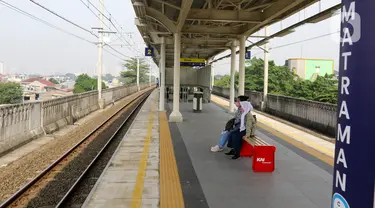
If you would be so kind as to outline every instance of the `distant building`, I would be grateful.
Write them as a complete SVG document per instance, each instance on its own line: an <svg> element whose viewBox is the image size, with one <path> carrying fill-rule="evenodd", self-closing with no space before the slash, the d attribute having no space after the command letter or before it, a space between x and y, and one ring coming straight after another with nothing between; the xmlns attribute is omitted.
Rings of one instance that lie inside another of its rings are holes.
<svg viewBox="0 0 375 208"><path fill-rule="evenodd" d="M0 75L4 75L5 73L5 71L4 62L1 62L0 60Z"/></svg>
<svg viewBox="0 0 375 208"><path fill-rule="evenodd" d="M320 59L298 58L291 58L286 61L286 65L289 67L290 71L294 72L296 74L301 78L305 80L315 80L318 75L321 76L325 76L326 74L330 75L334 74L334 60L330 59Z"/></svg>
<svg viewBox="0 0 375 208"><path fill-rule="evenodd" d="M35 100L40 100L40 95L48 91L55 89L55 84L54 84L51 82L42 78L34 77L35 78L31 78L24 80L21 81L21 85L23 88L24 94L24 101Z"/></svg>
<svg viewBox="0 0 375 208"><path fill-rule="evenodd" d="M0 74L0 82L6 82L8 79L9 78L5 75Z"/></svg>
<svg viewBox="0 0 375 208"><path fill-rule="evenodd" d="M54 86L56 85L51 82L42 78L31 78L21 81L21 86L23 86L25 90L29 91L40 92L46 91L46 88L51 87L56 87Z"/></svg>
<svg viewBox="0 0 375 208"><path fill-rule="evenodd" d="M10 75L8 76L8 80L6 81L13 82L21 83L21 81L27 79L28 76L26 75L22 75L16 74L14 75Z"/></svg>
<svg viewBox="0 0 375 208"><path fill-rule="evenodd" d="M66 81L59 84L60 88L63 89L73 89L75 84L75 81L71 80L67 81Z"/></svg>

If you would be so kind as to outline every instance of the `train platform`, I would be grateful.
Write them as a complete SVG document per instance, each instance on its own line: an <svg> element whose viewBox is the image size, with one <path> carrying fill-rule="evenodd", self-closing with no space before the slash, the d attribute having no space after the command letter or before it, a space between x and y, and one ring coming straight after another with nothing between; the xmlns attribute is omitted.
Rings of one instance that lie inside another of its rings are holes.
<svg viewBox="0 0 375 208"><path fill-rule="evenodd" d="M279 118L275 119L273 116L267 115L261 112L254 110L252 113L257 116L258 124L261 127L268 130L277 135L281 138L302 148L307 147L311 150L305 150L317 157L319 157L329 164L333 165L334 151L335 151L334 138L329 138L299 126L290 123L284 120ZM229 107L229 101L226 99L215 95L211 95L211 100L216 104L222 107L228 111ZM323 157L319 154L323 154L329 157ZM314 152L310 151L315 150Z"/></svg>
<svg viewBox="0 0 375 208"><path fill-rule="evenodd" d="M210 147L217 144L222 130L227 120L233 116L222 107L212 102L204 105L201 113L193 113L192 103L180 103L180 109L185 121L181 123L170 123L170 128L175 148L177 165L179 170L180 178L186 207L212 207L216 208L235 207L275 208L282 207L307 207L315 208L326 207L330 205L332 188L332 166L324 161L328 156L314 150L310 147L300 142L300 146L295 144L298 142L290 142L271 128L265 129L260 125L257 129L256 135L268 143L276 146L276 170L272 173L256 173L252 171L252 160L248 158L241 158L234 161L222 153L210 153ZM169 103L169 110L173 104Z"/></svg>
<svg viewBox="0 0 375 208"><path fill-rule="evenodd" d="M113 208L118 207L158 207L159 201L159 124L159 116L157 111L158 91L153 91L144 104L115 152L82 207L109 207Z"/></svg>
<svg viewBox="0 0 375 208"><path fill-rule="evenodd" d="M172 107L172 102L166 104L167 112L157 112L158 90L155 90L147 100L90 194L83 207L151 207L172 208L187 207L200 208L211 207L216 208L227 207L240 208L244 207L267 208L292 207L319 208L329 206L331 198L332 184L332 166L329 161L330 156L326 152L315 149L302 141L293 138L284 132L279 132L276 126L266 126L261 118L256 132L257 136L277 148L276 155L276 170L271 173L255 173L252 169L252 160L248 158L242 158L234 160L222 153L211 153L209 148L217 143L226 121L233 116L228 113L224 105L217 104L219 97L213 98L213 102L204 104L202 113L194 113L192 109L192 103L180 103L180 110L184 118L183 123L169 123L167 117ZM320 145L320 149L329 149L329 142L323 144L315 143L315 145Z"/></svg>

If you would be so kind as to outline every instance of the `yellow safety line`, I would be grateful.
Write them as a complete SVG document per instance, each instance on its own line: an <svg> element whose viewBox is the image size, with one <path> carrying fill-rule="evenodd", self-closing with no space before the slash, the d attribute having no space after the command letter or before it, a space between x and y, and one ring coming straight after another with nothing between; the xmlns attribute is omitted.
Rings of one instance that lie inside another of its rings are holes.
<svg viewBox="0 0 375 208"><path fill-rule="evenodd" d="M165 112L160 112L159 115L160 137L160 208L184 208L184 203L178 170L174 153L174 149L171 136L169 127L167 117Z"/></svg>
<svg viewBox="0 0 375 208"><path fill-rule="evenodd" d="M301 141L303 143L328 155L329 156L333 157L334 155L334 151L330 149L323 147L312 142L307 139L305 139L299 136L292 132L285 132L285 134L281 128L282 127L279 127L275 126L270 123L265 121L261 121L260 123L262 123L266 125L270 126L274 129L291 137Z"/></svg>
<svg viewBox="0 0 375 208"><path fill-rule="evenodd" d="M333 157L332 157L328 155L333 155L333 151L329 149L320 146L307 140L297 136L293 133L289 132L282 133L284 132L279 128L274 126L268 122L262 121L261 123L258 119L258 125L262 128L271 133L277 136L287 142L298 148L311 155L332 166L334 165ZM215 99L210 99L214 102L223 107L227 108L230 106L225 104L218 99L214 98ZM297 140L302 140L300 141Z"/></svg>
<svg viewBox="0 0 375 208"><path fill-rule="evenodd" d="M296 140L291 137L284 134L276 130L269 126L259 122L257 125L261 128L280 138L286 142L294 146L315 157L329 165L333 166L334 165L334 161L333 158L323 153L304 144L299 141Z"/></svg>
<svg viewBox="0 0 375 208"><path fill-rule="evenodd" d="M149 149L153 124L154 117L155 105L157 99L155 99L155 101L152 106L149 119L147 135L146 135L144 143L144 147L139 165L138 172L136 180L136 183L133 192L131 204L130 208L139 208L141 207L143 191L144 187L144 180L146 172L148 157L149 153Z"/></svg>

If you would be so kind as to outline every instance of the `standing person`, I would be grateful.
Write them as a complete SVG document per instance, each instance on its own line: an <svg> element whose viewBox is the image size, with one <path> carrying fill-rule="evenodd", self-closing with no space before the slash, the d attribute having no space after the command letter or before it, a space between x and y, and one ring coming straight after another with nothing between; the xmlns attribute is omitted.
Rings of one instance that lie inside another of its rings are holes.
<svg viewBox="0 0 375 208"><path fill-rule="evenodd" d="M159 85L159 80L160 79L156 78L156 86L158 89Z"/></svg>
<svg viewBox="0 0 375 208"><path fill-rule="evenodd" d="M240 96L239 99L240 99L241 113L241 120L240 129L232 133L231 137L229 139L228 143L228 147L234 148L229 152L225 154L228 155L233 155L232 159L237 159L240 157L240 153L242 146L242 139L255 136L255 131L254 133L255 128L255 124L256 122L254 117L251 112L252 109L253 111L253 107L250 102L246 99Z"/></svg>

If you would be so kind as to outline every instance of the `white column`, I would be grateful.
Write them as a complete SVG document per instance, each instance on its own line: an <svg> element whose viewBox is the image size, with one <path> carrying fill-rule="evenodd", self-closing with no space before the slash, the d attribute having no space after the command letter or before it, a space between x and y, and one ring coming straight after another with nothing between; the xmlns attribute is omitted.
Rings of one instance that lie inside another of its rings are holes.
<svg viewBox="0 0 375 208"><path fill-rule="evenodd" d="M98 53L98 69L97 73L98 79L97 78L98 84L97 82L98 98L98 103L100 108L103 109L104 107L104 102L102 98L102 69L103 65L102 61L103 55L102 51L103 49L103 33L99 32L99 36ZM103 11L99 14L100 16L100 26L102 29L103 31L103 22L104 4L103 0L100 0L101 6L101 11Z"/></svg>
<svg viewBox="0 0 375 208"><path fill-rule="evenodd" d="M231 67L230 74L231 78L230 85L230 104L229 108L230 112L234 112L235 108L234 104L235 94L235 80L236 62L236 43L234 40L231 46Z"/></svg>
<svg viewBox="0 0 375 208"><path fill-rule="evenodd" d="M266 108L267 97L268 91L268 70L269 66L268 61L268 44L265 44L264 47L265 51L264 52L264 86L263 97L263 101L261 103L261 109L263 112ZM265 35L267 38L268 34L268 26L266 26L265 29Z"/></svg>
<svg viewBox="0 0 375 208"><path fill-rule="evenodd" d="M151 76L152 70L151 63L151 59L150 57L149 64L149 86L151 86L151 78L152 74Z"/></svg>
<svg viewBox="0 0 375 208"><path fill-rule="evenodd" d="M264 53L264 90L263 94L264 92L263 102L266 102L266 100L268 92L268 51L267 53L268 49L268 44L266 44L265 43L264 48L266 51ZM268 26L266 26L265 29L265 35L267 38L268 34Z"/></svg>
<svg viewBox="0 0 375 208"><path fill-rule="evenodd" d="M245 89L245 53L245 42L246 38L245 36L241 36L239 42L240 40L240 44L239 61L239 92L238 90L239 95L244 95Z"/></svg>
<svg viewBox="0 0 375 208"><path fill-rule="evenodd" d="M137 79L136 77L137 87L138 91L140 91L139 78L139 66L140 62L139 58L140 60L139 47L139 42L137 45L138 52L137 50Z"/></svg>
<svg viewBox="0 0 375 208"><path fill-rule="evenodd" d="M215 72L214 71L214 64L211 64L211 91L213 89L214 83Z"/></svg>
<svg viewBox="0 0 375 208"><path fill-rule="evenodd" d="M159 111L165 111L165 106L164 108L165 102L165 37L162 37L161 40L162 41L161 46L161 50L160 67L160 86L159 107Z"/></svg>
<svg viewBox="0 0 375 208"><path fill-rule="evenodd" d="M174 70L173 99L173 110L171 114L170 113L169 121L172 122L182 122L183 120L182 114L181 114L179 110L180 88L180 51L181 43L180 45L181 39L181 34L182 33L178 32L174 34Z"/></svg>

